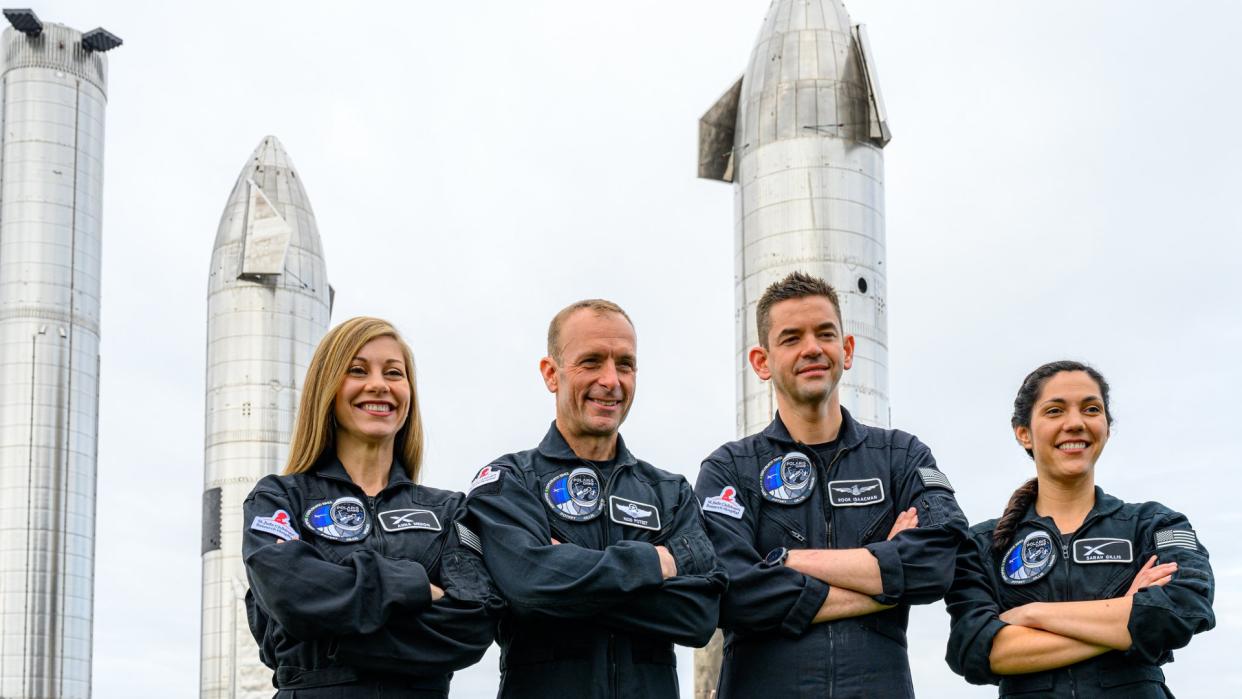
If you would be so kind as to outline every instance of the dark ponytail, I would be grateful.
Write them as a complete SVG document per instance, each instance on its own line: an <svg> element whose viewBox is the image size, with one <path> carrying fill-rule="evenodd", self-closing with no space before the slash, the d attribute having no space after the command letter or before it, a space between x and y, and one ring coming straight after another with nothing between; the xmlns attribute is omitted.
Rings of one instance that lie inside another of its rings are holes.
<svg viewBox="0 0 1242 699"><path fill-rule="evenodd" d="M1031 478L1016 490L1010 498L1003 514L998 521L993 532L993 550L1000 553L1010 544L1018 522L1036 498L1038 493L1038 478Z"/></svg>
<svg viewBox="0 0 1242 699"><path fill-rule="evenodd" d="M1072 360L1063 360L1045 364L1032 371L1023 381L1015 398L1011 424L1013 428L1030 427L1032 412L1048 379L1061 372L1083 371L1098 385L1109 426L1113 421L1109 393L1109 385L1102 375L1092 367ZM1018 521L1038 495L1038 479L1031 478L1014 492L994 530L993 537L993 550L1001 551L1010 545ZM1028 456L1033 457L1033 450L1026 449Z"/></svg>

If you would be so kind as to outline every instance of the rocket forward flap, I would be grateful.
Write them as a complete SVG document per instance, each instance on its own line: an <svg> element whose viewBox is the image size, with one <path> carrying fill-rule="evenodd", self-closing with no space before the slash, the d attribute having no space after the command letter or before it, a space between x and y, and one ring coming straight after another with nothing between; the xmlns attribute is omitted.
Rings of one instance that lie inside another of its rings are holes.
<svg viewBox="0 0 1242 699"><path fill-rule="evenodd" d="M742 82L740 77L703 116L699 122L699 152L698 177L732 182L734 173L733 152L737 113Z"/></svg>
<svg viewBox="0 0 1242 699"><path fill-rule="evenodd" d="M869 128L869 138L882 149L891 139L891 132L888 125L886 108L879 87L879 82L865 26L860 24L853 28L853 33L863 71L868 96Z"/></svg>
<svg viewBox="0 0 1242 699"><path fill-rule="evenodd" d="M286 253L292 236L292 230L290 226L275 208L259 186L252 180L247 180L249 197L244 228L242 266L238 278L251 278L261 275L280 275L284 270Z"/></svg>

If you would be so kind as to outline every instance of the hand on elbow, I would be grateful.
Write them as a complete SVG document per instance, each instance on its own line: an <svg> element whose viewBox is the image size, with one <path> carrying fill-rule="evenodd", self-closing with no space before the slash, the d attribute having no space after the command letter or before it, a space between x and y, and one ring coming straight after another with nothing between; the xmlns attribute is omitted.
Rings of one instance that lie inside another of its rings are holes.
<svg viewBox="0 0 1242 699"><path fill-rule="evenodd" d="M677 567L675 559L669 550L665 546L654 546L659 557L662 579L668 579L677 576Z"/></svg>

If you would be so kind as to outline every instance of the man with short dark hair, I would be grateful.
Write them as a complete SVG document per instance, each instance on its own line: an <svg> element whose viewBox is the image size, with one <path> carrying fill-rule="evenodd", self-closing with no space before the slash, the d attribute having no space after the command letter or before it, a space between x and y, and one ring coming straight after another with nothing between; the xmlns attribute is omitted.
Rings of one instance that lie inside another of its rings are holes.
<svg viewBox="0 0 1242 699"><path fill-rule="evenodd" d="M633 401L637 373L636 336L628 316L614 303L597 299L574 303L556 315L548 329L549 348L539 367L547 388L556 395L556 419L537 449L502 456L478 472L471 486L467 504L482 541L483 559L510 606L497 634L502 649L500 697L676 697L678 693L673 643L702 647L710 638L718 621L720 597L727 580L704 530L702 515L687 480L634 458L617 432Z"/></svg>
<svg viewBox="0 0 1242 699"><path fill-rule="evenodd" d="M939 470L928 448L908 433L861 425L840 406L839 384L853 360L854 338L844 333L837 294L824 280L796 272L768 288L757 306L758 345L749 350L749 362L760 379L772 382L779 412L764 432L721 446L703 462L695 492L702 499L708 533L731 579L720 614L726 644L718 690L722 699L762 696L853 697L914 697L904 634L910 605L940 600L952 582L956 549L968 528L948 480Z"/></svg>

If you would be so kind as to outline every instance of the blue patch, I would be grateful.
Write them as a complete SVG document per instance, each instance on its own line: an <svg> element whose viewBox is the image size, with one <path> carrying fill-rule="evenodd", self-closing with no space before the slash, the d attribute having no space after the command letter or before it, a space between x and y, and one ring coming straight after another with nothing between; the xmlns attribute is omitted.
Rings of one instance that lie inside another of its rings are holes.
<svg viewBox="0 0 1242 699"><path fill-rule="evenodd" d="M1036 531L1029 534L1010 548L1001 563L1001 574L1004 581L1012 585L1024 585L1032 583L1047 575L1052 570L1057 558L1056 549L1048 532Z"/></svg>
<svg viewBox="0 0 1242 699"><path fill-rule="evenodd" d="M809 498L813 490L816 478L814 464L805 454L798 452L790 452L769 462L760 472L760 486L765 499L776 503L790 505L798 504Z"/></svg>
<svg viewBox="0 0 1242 699"><path fill-rule="evenodd" d="M602 512L602 504L600 479L592 469L585 467L580 467L568 472L563 472L555 476L545 484L544 491L545 502L555 514L570 521L582 522L594 519Z"/></svg>
<svg viewBox="0 0 1242 699"><path fill-rule="evenodd" d="M322 502L308 509L304 516L304 522L312 531L326 539L343 542L355 542L366 538L371 529L371 520L364 505L358 498L348 496Z"/></svg>

